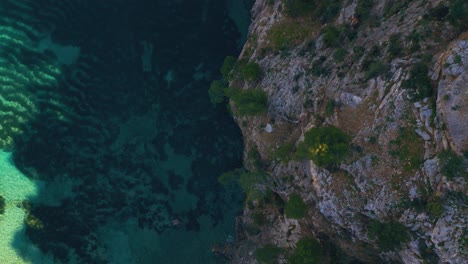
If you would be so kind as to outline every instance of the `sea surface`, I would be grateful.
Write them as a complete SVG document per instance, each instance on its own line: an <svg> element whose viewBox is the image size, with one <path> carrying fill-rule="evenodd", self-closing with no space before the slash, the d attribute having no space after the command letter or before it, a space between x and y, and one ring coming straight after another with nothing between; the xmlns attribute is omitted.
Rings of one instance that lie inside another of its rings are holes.
<svg viewBox="0 0 468 264"><path fill-rule="evenodd" d="M210 103L207 92L210 82L220 77L219 68L225 56L238 54L246 36L252 0L106 0L0 0L0 194L5 200L5 212L0 217L0 263L10 264L29 263L175 263L225 263L227 259L211 251L235 240L235 216L241 212L244 195L236 186L224 188L218 184L217 177L223 172L241 166L243 145L241 133L224 106L215 106Z"/></svg>

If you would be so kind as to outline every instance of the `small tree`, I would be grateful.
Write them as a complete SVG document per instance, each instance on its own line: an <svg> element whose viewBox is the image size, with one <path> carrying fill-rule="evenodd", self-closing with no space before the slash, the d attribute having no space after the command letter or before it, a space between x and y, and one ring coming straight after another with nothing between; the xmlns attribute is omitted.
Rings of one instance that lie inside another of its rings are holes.
<svg viewBox="0 0 468 264"><path fill-rule="evenodd" d="M225 84L223 81L219 80L215 80L211 82L210 87L208 91L208 93L210 100L213 104L218 104L223 102L224 101L225 93L225 88L226 90Z"/></svg>
<svg viewBox="0 0 468 264"><path fill-rule="evenodd" d="M260 72L260 68L258 64L254 62L250 62L248 63L242 64L240 67L241 74L244 79L248 81L254 81L258 79L259 77Z"/></svg>
<svg viewBox="0 0 468 264"><path fill-rule="evenodd" d="M289 199L285 206L285 213L288 218L298 219L302 218L306 215L307 211L307 206L302 199L299 194L295 193L291 194Z"/></svg>
<svg viewBox="0 0 468 264"><path fill-rule="evenodd" d="M237 110L237 113L242 116L246 115L250 116L257 115L267 111L267 94L263 90L257 89L251 89L245 90L238 88L231 87L227 89L227 95L233 102Z"/></svg>
<svg viewBox="0 0 468 264"><path fill-rule="evenodd" d="M227 56L224 60L224 61L220 69L221 75L222 73L223 80L227 81L226 82L231 80L233 76L232 75L232 71L235 67L237 62L236 58L232 56Z"/></svg>

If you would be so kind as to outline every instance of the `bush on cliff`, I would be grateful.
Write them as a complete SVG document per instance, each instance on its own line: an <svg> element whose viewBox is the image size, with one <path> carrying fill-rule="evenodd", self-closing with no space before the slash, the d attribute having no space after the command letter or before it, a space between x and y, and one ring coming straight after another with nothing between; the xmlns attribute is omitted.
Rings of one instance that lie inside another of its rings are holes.
<svg viewBox="0 0 468 264"><path fill-rule="evenodd" d="M349 149L350 138L345 132L333 126L313 128L306 132L304 136L304 141L299 144L294 158L297 160L313 160L316 165L322 167L339 163L347 156Z"/></svg>
<svg viewBox="0 0 468 264"><path fill-rule="evenodd" d="M264 198L267 193L264 187L266 183L267 176L264 172L258 171L252 172L248 171L243 168L233 170L224 173L218 177L218 182L225 186L229 185L230 183L234 182L239 185L245 193L247 202L255 200Z"/></svg>
<svg viewBox="0 0 468 264"><path fill-rule="evenodd" d="M375 220L370 224L368 232L369 238L373 239L377 239L377 244L381 249L386 251L393 250L401 248L402 244L409 241L409 236L407 232L405 227L401 224L396 222L383 223Z"/></svg>
<svg viewBox="0 0 468 264"><path fill-rule="evenodd" d="M340 9L341 0L287 0L283 0L283 4L285 8L287 15L293 17L302 17L319 18L320 22L324 23L328 22L335 17L338 13Z"/></svg>
<svg viewBox="0 0 468 264"><path fill-rule="evenodd" d="M226 87L225 82L224 82L220 80L215 80L211 82L210 87L208 91L208 93L210 100L213 104L218 104L224 102L225 92Z"/></svg>
<svg viewBox="0 0 468 264"><path fill-rule="evenodd" d="M247 62L249 63L244 63L240 64L239 68L241 75L244 80L250 81L254 81L258 79L260 75L260 65L254 62Z"/></svg>
<svg viewBox="0 0 468 264"><path fill-rule="evenodd" d="M251 116L260 114L266 112L267 108L267 94L263 90L257 89L243 89L232 87L226 90L227 95L233 102L236 109L236 113L241 116Z"/></svg>
<svg viewBox="0 0 468 264"><path fill-rule="evenodd" d="M433 93L432 82L428 74L429 70L428 66L423 62L419 62L414 64L410 70L410 78L402 82L402 87L408 89L411 97L412 97L413 101L417 101L427 97L431 97Z"/></svg>
<svg viewBox="0 0 468 264"><path fill-rule="evenodd" d="M306 264L321 263L323 255L323 249L320 243L316 240L312 238L301 238L296 244L296 248L293 254L290 256L289 261L290 264Z"/></svg>
<svg viewBox="0 0 468 264"><path fill-rule="evenodd" d="M441 173L449 178L457 177L463 175L464 171L463 162L463 157L459 156L454 152L450 150L443 150L443 151L439 153L438 157L439 159L440 171Z"/></svg>
<svg viewBox="0 0 468 264"><path fill-rule="evenodd" d="M236 65L237 61L237 60L235 57L231 56L227 56L224 60L222 65L220 69L221 74L223 78L223 80L227 82L231 80L233 76L232 77L232 72Z"/></svg>
<svg viewBox="0 0 468 264"><path fill-rule="evenodd" d="M292 194L291 194L285 206L285 213L288 218L298 219L302 218L306 215L307 211L307 206L304 202L299 194L295 193L294 193Z"/></svg>

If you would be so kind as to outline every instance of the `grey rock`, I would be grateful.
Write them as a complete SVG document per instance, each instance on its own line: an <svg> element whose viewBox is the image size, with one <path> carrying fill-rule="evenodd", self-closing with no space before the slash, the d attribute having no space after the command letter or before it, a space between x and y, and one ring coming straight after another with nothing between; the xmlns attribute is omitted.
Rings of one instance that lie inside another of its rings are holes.
<svg viewBox="0 0 468 264"><path fill-rule="evenodd" d="M431 138L427 133L419 129L415 129L415 132L426 141L430 140Z"/></svg>
<svg viewBox="0 0 468 264"><path fill-rule="evenodd" d="M340 101L344 104L352 107L356 107L362 102L362 98L357 96L350 93L342 93L340 96Z"/></svg>
<svg viewBox="0 0 468 264"><path fill-rule="evenodd" d="M441 177L438 170L438 159L436 158L432 159L429 159L425 161L423 166L424 174L428 177L432 188L435 189L440 181Z"/></svg>

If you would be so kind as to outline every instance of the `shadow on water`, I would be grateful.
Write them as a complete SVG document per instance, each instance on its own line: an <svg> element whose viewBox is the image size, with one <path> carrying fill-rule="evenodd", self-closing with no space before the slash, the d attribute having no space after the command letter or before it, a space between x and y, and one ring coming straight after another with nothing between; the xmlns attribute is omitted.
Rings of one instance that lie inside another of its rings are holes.
<svg viewBox="0 0 468 264"><path fill-rule="evenodd" d="M91 0L79 1L24 1L2 0L0 19L16 28L16 32L1 29L14 38L25 39L17 48L15 42L0 48L7 65L17 65L9 69L9 82L22 88L7 93L7 83L2 83L1 93L7 101L15 103L14 109L2 101L2 111L12 114L1 124L19 129L0 131L2 137L14 136L13 158L17 168L37 184L38 194L27 199L29 203L17 203L27 215L25 233L34 246L63 263L154 263L155 258L164 263L216 263L210 251L211 246L231 240L234 233L234 216L241 211L242 196L239 190L224 191L217 183L217 176L224 171L240 166L243 145L240 132L223 107L213 107L206 96L210 80L219 77L218 69L224 56L238 53L236 41L240 36L222 1L138 1L122 0L100 3ZM13 244L19 254L39 254L35 248L26 249L20 231ZM2 142L2 148L9 148L8 142ZM75 57L78 51L78 60L67 63ZM41 261L45 263L52 257L48 256ZM18 26L20 20L25 26Z"/></svg>

